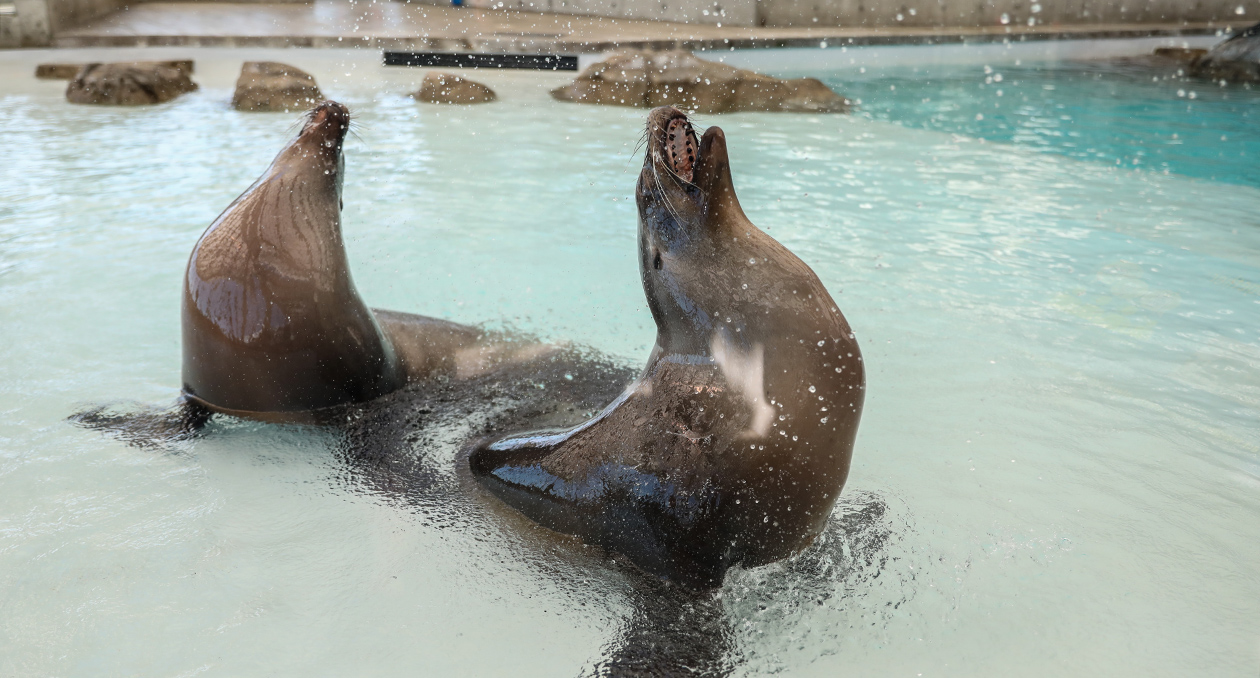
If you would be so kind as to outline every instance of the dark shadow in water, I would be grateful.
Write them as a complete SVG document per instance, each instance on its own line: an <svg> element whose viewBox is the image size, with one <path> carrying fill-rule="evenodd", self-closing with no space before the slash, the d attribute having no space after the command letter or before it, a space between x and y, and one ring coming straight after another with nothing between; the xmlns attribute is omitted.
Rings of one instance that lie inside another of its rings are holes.
<svg viewBox="0 0 1260 678"><path fill-rule="evenodd" d="M717 591L689 591L636 572L630 572L632 612L617 638L601 650L601 658L583 675L605 677L642 676L693 676L716 677L728 675L740 664L730 621Z"/></svg>
<svg viewBox="0 0 1260 678"><path fill-rule="evenodd" d="M457 459L455 452L486 436L523 430L570 426L591 417L620 394L635 377L635 372L602 356L568 348L528 363L506 366L479 377L464 380L436 379L411 385L355 410L341 426L341 439L335 454L345 464L347 484L355 489L400 498L413 505L447 499L458 491L458 475L454 466L467 460Z"/></svg>
<svg viewBox="0 0 1260 678"><path fill-rule="evenodd" d="M636 676L728 676L748 660L736 632L736 626L766 612L770 606L777 607L778 621L789 626L804 621L811 609L839 596L861 595L884 573L892 558L890 544L899 536L885 499L873 493L857 493L842 497L824 533L805 551L784 561L752 571L733 570L722 589L702 592L686 591L624 567L632 588L632 613L617 639L601 650L602 656L585 675L605 677ZM906 601L889 603L894 608Z"/></svg>
<svg viewBox="0 0 1260 678"><path fill-rule="evenodd" d="M459 470L468 461L457 453L482 436L539 428L571 426L589 418L614 399L632 380L636 372L604 357L567 348L548 357L468 380L435 379L413 385L370 403L345 410L344 419L335 425L337 469L335 480L350 489L400 504L431 526L466 529L484 522L501 522L503 516L483 503L498 501L468 488L472 480ZM803 621L812 607L837 597L855 596L872 587L891 560L889 543L899 536L883 499L872 493L843 494L823 535L803 552L785 561L753 570L732 570L721 589L693 592L646 575L613 554L603 557L628 585L631 610L614 640L600 650L600 657L583 672L588 676L728 676L750 659L738 640L737 625L767 611L777 614L777 622L789 625ZM77 425L106 432L139 447L156 448L197 437L210 417L210 412L182 400L170 408L97 406L69 417ZM571 568L555 558L586 568L598 565L587 548L538 548L527 538L514 546L522 560L558 577L571 576Z"/></svg>
<svg viewBox="0 0 1260 678"><path fill-rule="evenodd" d="M199 437L213 413L181 396L171 407L158 407L136 403L127 403L96 405L71 415L67 420L80 426L106 433L137 447L146 448L158 448Z"/></svg>

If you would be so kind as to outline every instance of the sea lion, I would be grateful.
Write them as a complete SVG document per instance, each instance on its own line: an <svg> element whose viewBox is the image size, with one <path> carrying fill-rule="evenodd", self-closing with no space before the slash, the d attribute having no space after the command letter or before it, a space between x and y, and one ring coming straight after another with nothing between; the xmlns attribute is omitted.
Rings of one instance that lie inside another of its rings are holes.
<svg viewBox="0 0 1260 678"><path fill-rule="evenodd" d="M806 264L747 220L734 191L724 133L711 126L699 142L684 112L663 106L648 115L646 159L637 184L639 260L643 287L659 334L642 375L596 417L574 428L515 435L474 445L468 456L472 474L503 501L545 526L622 554L646 571L694 589L719 585L729 566L766 564L801 550L819 535L846 480L864 397L864 366L853 332L822 283Z"/></svg>
<svg viewBox="0 0 1260 678"><path fill-rule="evenodd" d="M359 295L351 276L340 227L344 165L342 146L351 122L347 107L328 100L311 110L299 134L279 153L268 169L209 226L192 251L184 277L182 312L183 350L182 389L186 399L211 411L269 421L318 423L335 415L339 406L373 400L412 381L443 373L460 376L478 375L498 362L535 356L547 350L536 345L519 347L494 341L476 328L410 314L369 309Z"/></svg>

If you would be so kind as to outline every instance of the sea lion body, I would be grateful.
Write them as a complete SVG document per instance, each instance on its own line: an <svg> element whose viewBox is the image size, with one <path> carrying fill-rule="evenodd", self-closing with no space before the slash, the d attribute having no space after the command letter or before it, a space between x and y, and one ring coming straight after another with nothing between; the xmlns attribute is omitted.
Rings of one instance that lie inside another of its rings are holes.
<svg viewBox="0 0 1260 678"><path fill-rule="evenodd" d="M327 101L313 110L299 135L281 151L266 172L210 225L192 251L184 280L182 310L183 352L183 392L190 400L213 411L271 421L315 422L340 406L372 400L444 367L452 367L461 350L474 352L482 334L478 329L421 316L369 309L354 286L341 232L342 143L349 126L349 111L340 104Z"/></svg>
<svg viewBox="0 0 1260 678"><path fill-rule="evenodd" d="M476 446L469 459L474 476L504 501L545 526L619 552L649 572L697 589L719 585L729 566L766 564L801 550L822 531L846 479L864 397L864 369L855 336L826 289L806 264L747 220L734 193L724 137L719 128L710 128L698 143L684 113L664 106L649 114L647 159L638 184L640 270L649 306L659 329L656 344L640 378L594 419L571 429L513 436Z"/></svg>

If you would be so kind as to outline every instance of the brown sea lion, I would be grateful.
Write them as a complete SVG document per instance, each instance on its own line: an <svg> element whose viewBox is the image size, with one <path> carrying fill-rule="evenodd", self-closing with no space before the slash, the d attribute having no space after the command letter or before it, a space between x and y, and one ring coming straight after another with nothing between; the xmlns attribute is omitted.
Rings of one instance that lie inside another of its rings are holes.
<svg viewBox="0 0 1260 678"><path fill-rule="evenodd" d="M829 293L807 265L747 219L735 194L723 131L711 126L699 142L684 112L664 106L649 113L647 154L637 187L640 271L648 303L658 328L657 342L639 379L596 417L574 428L516 435L473 447L470 457L472 473L497 496L540 524L623 554L649 572L694 588L717 586L731 565L763 565L801 550L822 531L847 476L864 397L864 367L854 335Z"/></svg>
<svg viewBox="0 0 1260 678"><path fill-rule="evenodd" d="M352 281L340 226L344 164L342 145L350 124L349 110L329 100L312 109L298 136L281 151L266 172L215 220L197 242L186 269L182 308L183 346L183 392L189 400L217 412L270 421L318 422L336 414L337 407L372 400L413 381L441 373L461 378L480 374L502 361L534 357L548 349L535 345L518 347L493 340L476 328L410 314L368 309Z"/></svg>

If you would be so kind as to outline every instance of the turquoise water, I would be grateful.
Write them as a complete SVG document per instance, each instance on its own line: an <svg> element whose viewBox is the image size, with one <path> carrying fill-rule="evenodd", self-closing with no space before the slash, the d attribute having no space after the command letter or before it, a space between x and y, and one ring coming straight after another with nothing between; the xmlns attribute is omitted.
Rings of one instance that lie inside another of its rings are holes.
<svg viewBox="0 0 1260 678"><path fill-rule="evenodd" d="M868 365L868 397L849 482L827 542L794 560L730 575L717 603L727 667L735 675L1255 675L1260 663L1260 191L1234 152L1255 150L1254 92L1199 89L1193 102L1175 96L1184 83L1152 82L1097 66L998 64L1012 109L992 109L982 67L962 65L913 83L908 73L815 72L864 103L858 116L701 116L727 131L737 189L750 218L813 266L853 325ZM268 57L304 67L358 115L358 137L348 146L344 228L357 286L371 305L526 331L596 347L629 363L644 361L654 334L636 271L633 195L643 111L558 104L545 95L565 74L478 73L502 101L465 110L419 105L406 98L421 72L378 67L376 53L193 49L144 53L195 58L201 90L162 107L123 110L68 106L60 84L30 79L35 62L83 58L90 53L0 52L0 99L7 114L0 190L0 594L0 674L27 675L575 675L590 672L626 638L639 613L627 575L596 557L510 521L470 521L468 529L445 529L405 503L349 486L328 435L306 429L219 422L206 437L166 452L134 448L63 421L85 402L168 402L179 389L179 278L191 247L205 226L262 171L293 130L294 115L236 113L226 105L241 61ZM453 465L456 431L422 451L439 464ZM1159 146L1169 129L1187 143Z"/></svg>
<svg viewBox="0 0 1260 678"><path fill-rule="evenodd" d="M1007 143L1091 162L1158 171L1260 188L1260 89L1239 85L1227 86L1177 76L1175 66L1152 70L1147 64L1098 61L1070 62L898 68L867 68L865 73L828 74L827 83L863 101L863 115L876 120Z"/></svg>

